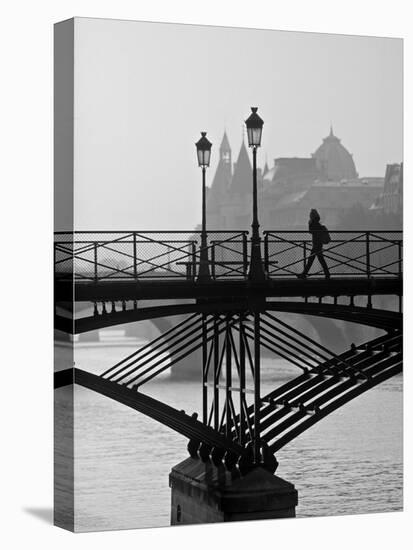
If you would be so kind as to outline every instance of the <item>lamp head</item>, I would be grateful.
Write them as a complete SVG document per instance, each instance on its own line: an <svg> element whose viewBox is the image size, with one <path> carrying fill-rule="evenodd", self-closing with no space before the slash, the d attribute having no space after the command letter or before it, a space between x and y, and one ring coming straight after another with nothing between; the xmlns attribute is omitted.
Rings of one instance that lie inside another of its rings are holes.
<svg viewBox="0 0 413 550"><path fill-rule="evenodd" d="M210 163L211 150L212 144L206 137L206 132L201 132L201 137L195 145L196 145L198 164L201 168L209 167Z"/></svg>
<svg viewBox="0 0 413 550"><path fill-rule="evenodd" d="M251 113L245 122L247 130L248 142L249 147L260 147L261 144L262 130L264 122L261 118L257 113L258 107L251 107Z"/></svg>

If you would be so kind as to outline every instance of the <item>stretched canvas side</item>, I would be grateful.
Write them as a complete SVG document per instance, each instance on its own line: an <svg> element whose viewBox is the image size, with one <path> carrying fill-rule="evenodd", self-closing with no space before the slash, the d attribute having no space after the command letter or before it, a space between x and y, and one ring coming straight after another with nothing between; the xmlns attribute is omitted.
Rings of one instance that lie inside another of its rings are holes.
<svg viewBox="0 0 413 550"><path fill-rule="evenodd" d="M59 272L60 266L64 266L69 280L69 295L65 301L57 301L55 294L54 355L55 387L54 398L54 525L73 531L74 527L74 393L73 376L74 354L73 329L73 301L70 292L70 276L73 272L73 241L70 235L73 231L74 212L73 201L73 135L74 91L74 20L70 19L56 24L54 28L54 223L55 234L54 251L55 277ZM61 237L62 232L69 232L69 236Z"/></svg>

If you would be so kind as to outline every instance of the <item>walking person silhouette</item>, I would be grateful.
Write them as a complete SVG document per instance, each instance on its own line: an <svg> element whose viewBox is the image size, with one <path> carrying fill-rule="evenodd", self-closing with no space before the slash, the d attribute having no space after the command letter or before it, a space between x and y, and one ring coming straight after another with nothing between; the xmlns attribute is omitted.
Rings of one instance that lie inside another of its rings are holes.
<svg viewBox="0 0 413 550"><path fill-rule="evenodd" d="M312 236L312 247L310 255L301 274L297 274L297 277L301 279L305 279L313 264L315 257L317 257L319 262L323 269L326 279L330 279L330 273L323 254L323 245L329 243L330 239L328 231L326 227L320 223L320 215L316 209L311 209L309 217L309 231Z"/></svg>

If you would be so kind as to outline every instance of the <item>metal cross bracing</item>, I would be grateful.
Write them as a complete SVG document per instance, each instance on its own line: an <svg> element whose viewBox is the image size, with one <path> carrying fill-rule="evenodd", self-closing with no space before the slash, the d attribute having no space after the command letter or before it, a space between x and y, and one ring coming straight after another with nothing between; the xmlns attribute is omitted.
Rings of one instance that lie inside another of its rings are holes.
<svg viewBox="0 0 413 550"><path fill-rule="evenodd" d="M137 279L142 280L161 280L176 279L193 280L197 278L201 257L201 231L122 231L118 232L59 232L55 234L55 275L57 279L72 277L80 281L113 281ZM248 268L247 231L217 231L209 231L207 246L212 279L231 278L245 278Z"/></svg>
<svg viewBox="0 0 413 550"><path fill-rule="evenodd" d="M139 388L147 382L145 361L151 353L150 346L143 348L117 364L100 376L77 369L69 369L55 373L55 388L76 383L124 404L158 421L188 438L188 450L192 456L244 473L257 464L273 472L278 464L273 454L310 427L352 399L402 371L402 333L400 329L388 331L385 335L358 346L352 345L347 352L337 355L271 314L238 315L197 319L200 333L207 332L209 345L205 346L205 338L200 342L205 351L202 372L203 407L201 421L196 413L189 415L142 393ZM258 371L255 367L256 351L254 343L257 320L260 325L261 346L273 350L281 357L287 355L290 362L302 370L301 374L260 398ZM187 319L187 327L169 331L169 337L180 341L182 330L191 332L194 319ZM139 369L134 369L139 363L142 376L138 385L133 379ZM160 341L151 342L154 348L162 347ZM160 372L159 364L153 368Z"/></svg>
<svg viewBox="0 0 413 550"><path fill-rule="evenodd" d="M201 247L201 232L176 231L76 232L59 232L55 234L54 259L56 281L74 279L78 284L86 283L133 281L161 281L174 280L197 281L201 259L201 249L206 254L209 270L209 281L247 280L250 261L250 239L247 231L229 231L209 231L206 238L206 249ZM332 277L357 278L402 277L403 253L402 231L331 231L331 242L324 246L323 252ZM301 273L311 253L312 243L311 236L305 231L277 231L263 231L263 265L266 279L294 278ZM318 278L324 275L320 268L313 267L311 278Z"/></svg>
<svg viewBox="0 0 413 550"><path fill-rule="evenodd" d="M218 344L213 342L215 352L204 353L204 357L217 357L213 363L213 381L208 383L208 375L211 368L210 360L204 363L203 376L204 395L203 404L203 418L209 427L212 423L215 429L236 441L250 453L250 459L256 464L263 464L271 469L277 466L272 454L313 424L349 400L389 377L401 371L401 331L396 331L372 342L365 351L354 346L345 354L337 355L327 348L299 332L292 326L268 313L250 315L238 315L238 322L230 325L221 345L221 354L217 353ZM264 347L304 371L300 376L261 398L259 374L257 348ZM205 385L213 388L210 411L207 416L207 396ZM236 415L232 392L239 392L239 407ZM231 372L231 358L236 368L237 384L233 383ZM219 388L226 392L219 416ZM248 389L245 377L249 370L252 389ZM235 345L236 337L233 332L238 333L239 347ZM248 406L248 394L254 399ZM224 381L220 381L220 375L225 372ZM243 467L248 467L244 458ZM216 460L217 452L211 458Z"/></svg>
<svg viewBox="0 0 413 550"><path fill-rule="evenodd" d="M212 461L217 465L224 464L229 470L237 468L244 472L258 464L274 472L278 464L273 454L311 426L352 399L402 370L402 329L389 329L385 335L359 346L352 345L348 351L339 355L299 331L293 326L268 311L244 311L235 313L193 314L162 335L114 365L99 377L78 371L77 382L133 407L180 432L189 438L188 450L192 456ZM191 416L150 398L141 392L144 385L197 349L202 351L201 389L202 393L202 412ZM302 371L300 375L265 395L261 396L260 365L261 348L266 348Z"/></svg>
<svg viewBox="0 0 413 550"><path fill-rule="evenodd" d="M337 277L360 277L401 276L403 259L402 250L402 231L330 231L331 241L323 247L323 253L331 275ZM270 277L290 277L300 273L312 252L312 239L306 231L283 231L264 231L264 260L265 268ZM320 266L318 270L314 269L312 276L325 276Z"/></svg>
<svg viewBox="0 0 413 550"><path fill-rule="evenodd" d="M299 376L264 396L261 401L260 421L261 439L273 454L311 426L349 401L390 377L402 372L402 334L400 329L360 346L352 346L350 350L343 354L326 360L304 372ZM248 411L250 422L254 423L255 412L251 406ZM238 427L242 420L237 419Z"/></svg>

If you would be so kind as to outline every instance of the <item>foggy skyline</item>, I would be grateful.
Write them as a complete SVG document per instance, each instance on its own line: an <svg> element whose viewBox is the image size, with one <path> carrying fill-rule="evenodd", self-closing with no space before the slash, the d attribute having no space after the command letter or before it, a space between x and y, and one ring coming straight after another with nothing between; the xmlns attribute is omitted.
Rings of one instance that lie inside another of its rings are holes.
<svg viewBox="0 0 413 550"><path fill-rule="evenodd" d="M257 106L264 121L262 147L258 153L258 165L263 167L266 157L271 168L274 158L288 156L309 157L328 134L332 123L335 134L352 154L360 176L384 176L386 164L402 161L402 40L396 39L213 27L101 20L75 19L75 229L191 229L201 221L201 174L196 162L195 143L203 130L213 143L211 166L206 177L210 186L219 157L219 145L226 128L235 163L241 143L243 123L252 106Z"/></svg>

